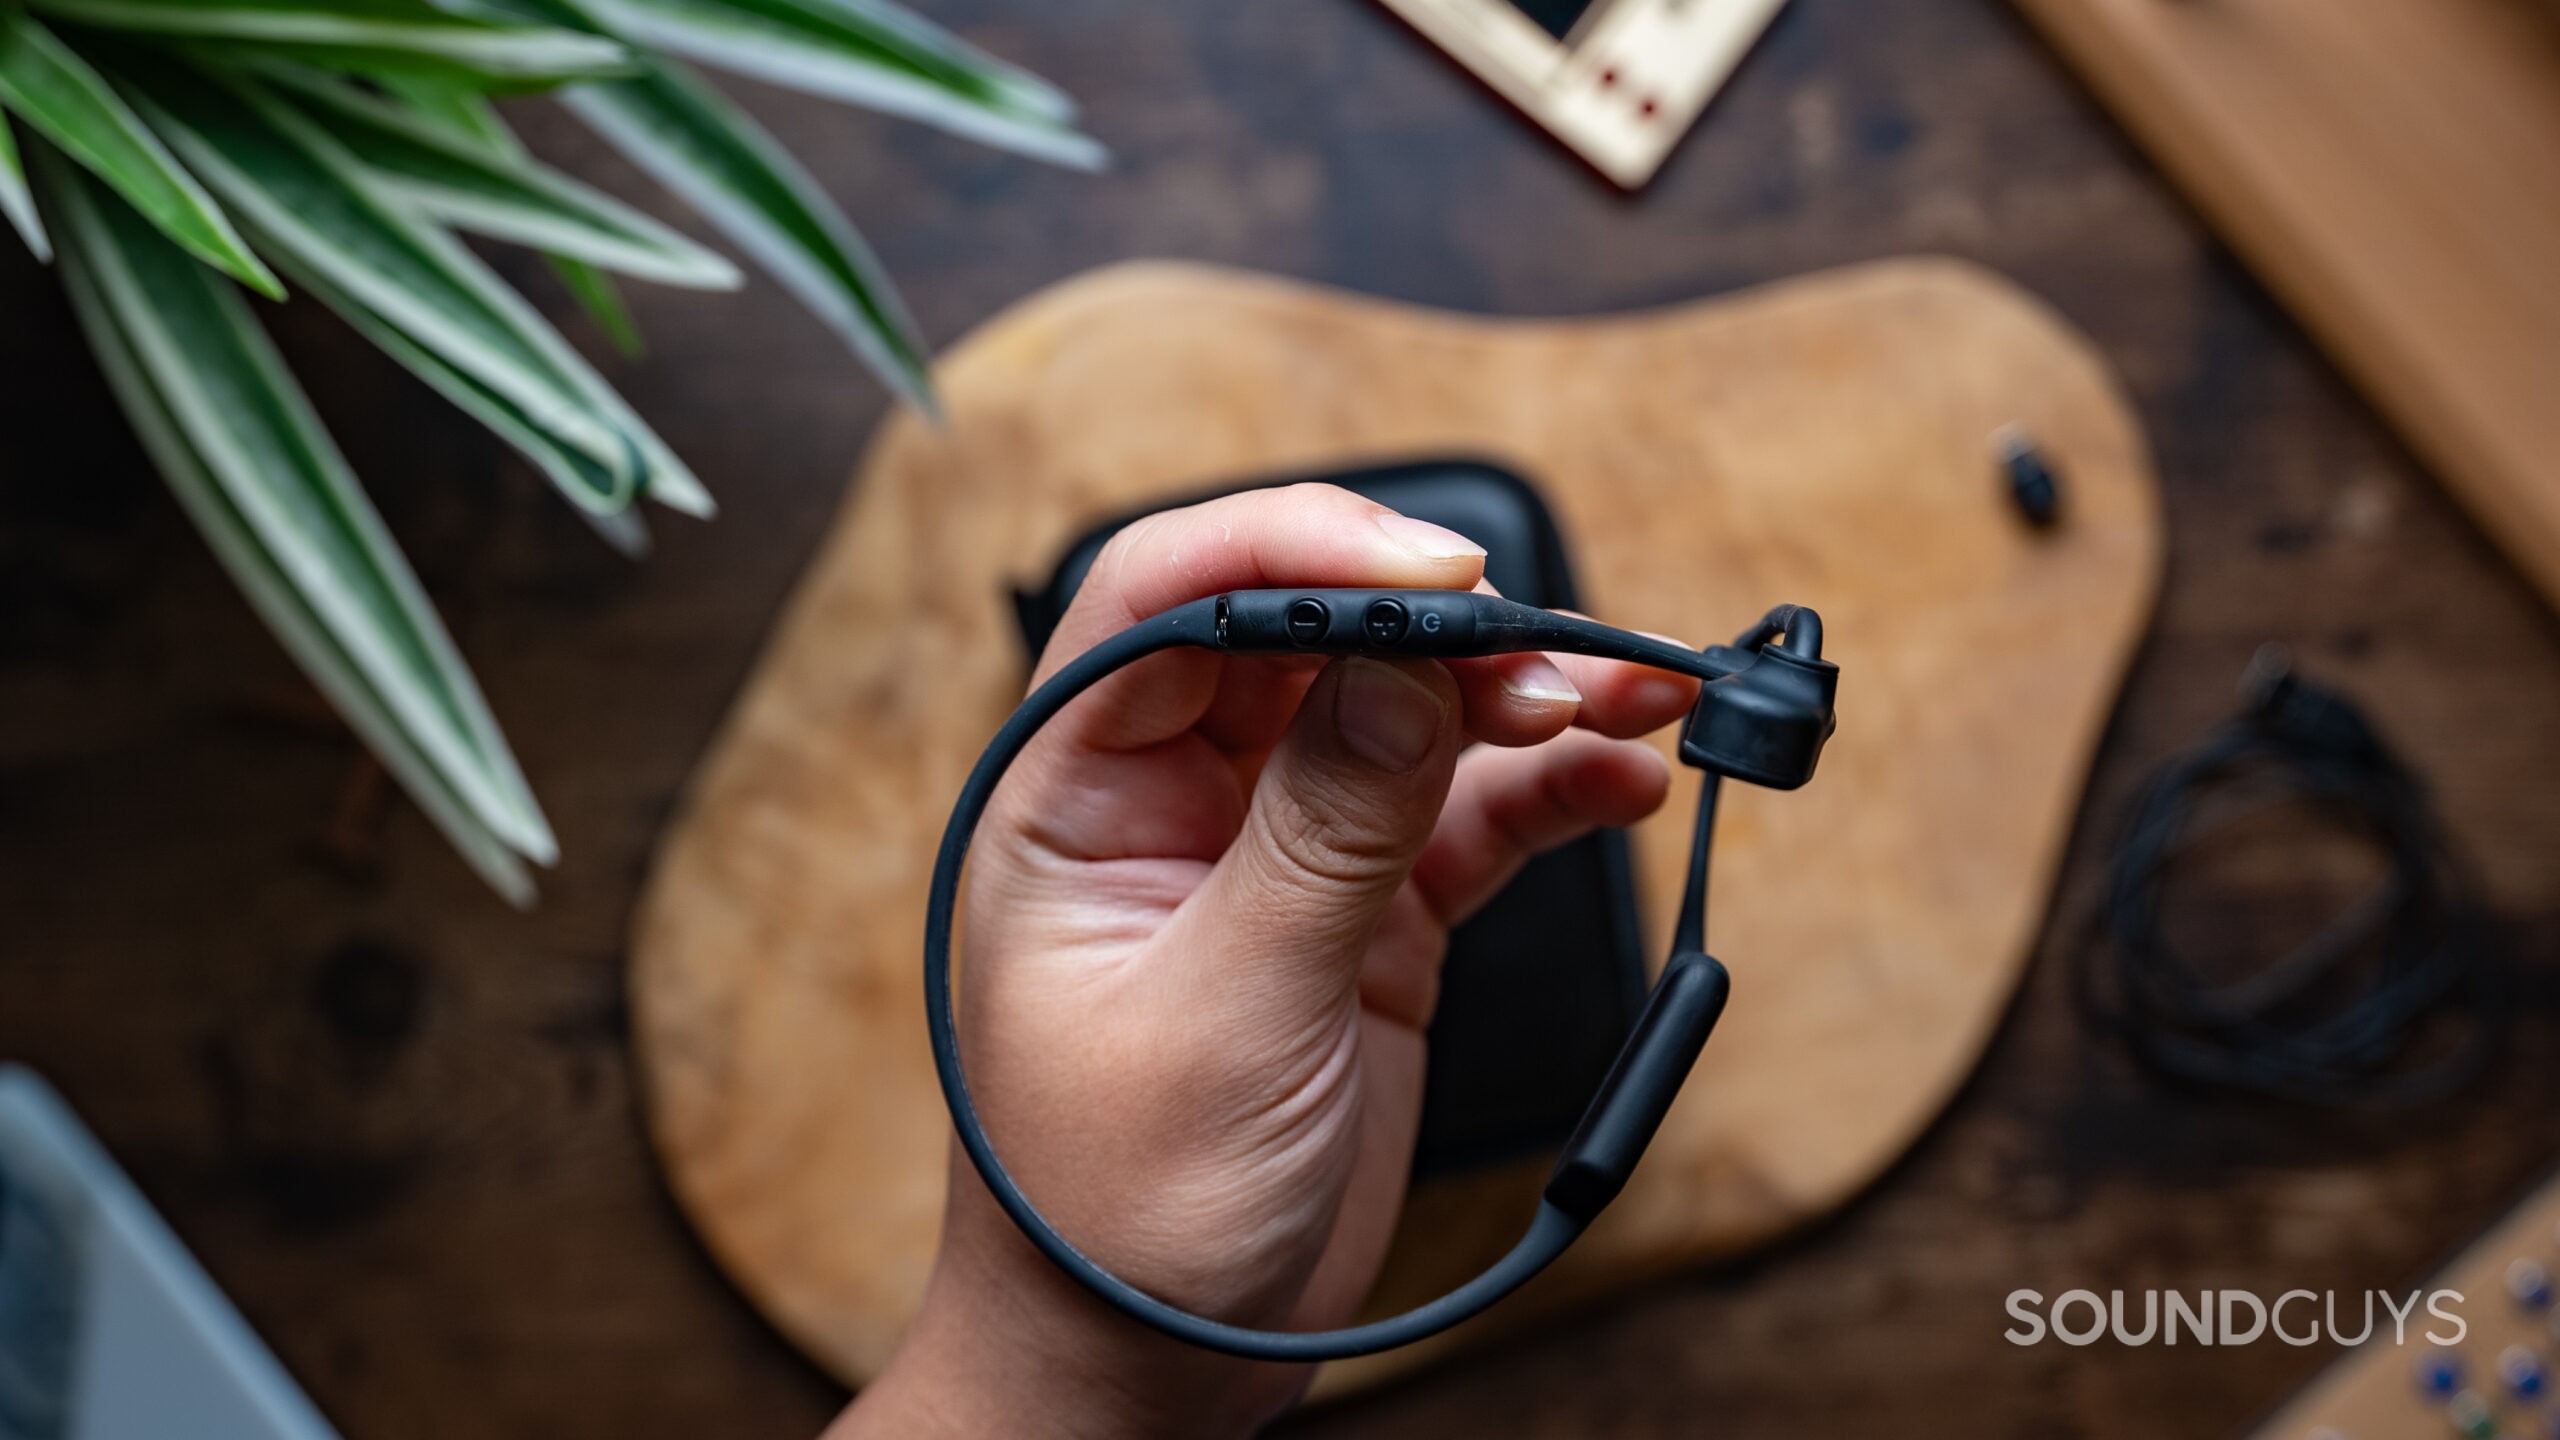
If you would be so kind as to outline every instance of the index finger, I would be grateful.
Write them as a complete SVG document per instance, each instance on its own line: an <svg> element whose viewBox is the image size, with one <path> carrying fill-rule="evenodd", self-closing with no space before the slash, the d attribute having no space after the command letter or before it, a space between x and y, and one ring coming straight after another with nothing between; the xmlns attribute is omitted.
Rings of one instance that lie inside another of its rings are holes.
<svg viewBox="0 0 2560 1440"><path fill-rule="evenodd" d="M1456 532L1405 516L1337 486L1310 483L1238 493L1141 518L1122 530L1101 551L1035 670L1034 686L1070 659L1135 622L1187 602L1232 590L1267 588L1346 588L1469 589L1481 578L1484 550ZM1171 739L1199 722L1215 695L1223 657L1204 651L1177 651L1149 659L1103 682L1060 715L1051 728L1071 744L1111 751L1138 749Z"/></svg>

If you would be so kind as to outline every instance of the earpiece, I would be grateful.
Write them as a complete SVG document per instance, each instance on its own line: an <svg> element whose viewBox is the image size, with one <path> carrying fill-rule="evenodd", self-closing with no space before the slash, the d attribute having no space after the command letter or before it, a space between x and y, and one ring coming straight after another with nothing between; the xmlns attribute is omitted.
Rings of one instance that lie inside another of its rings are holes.
<svg viewBox="0 0 2560 1440"><path fill-rule="evenodd" d="M1304 1362L1374 1353L1433 1335L1489 1307L1558 1257L1626 1185L1725 1007L1731 980L1704 947L1707 864L1721 778L1792 791L1809 781L1835 724L1836 667L1822 658L1822 621L1808 608L1780 605L1730 645L1698 650L1489 595L1441 590L1241 590L1176 607L1126 629L1063 666L1001 726L963 787L940 847L927 912L924 961L928 1025L938 1076L960 1143L997 1201L1036 1247L1089 1290L1143 1323L1196 1345L1251 1358ZM1527 1233L1502 1260L1457 1290L1392 1319L1328 1332L1274 1332L1233 1326L1184 1311L1132 1286L1081 1253L1051 1226L1005 1171L977 1115L959 1056L949 967L959 884L972 837L1002 776L1041 726L1094 683L1145 656L1182 646L1245 654L1297 653L1458 658L1527 651L1565 652L1628 661L1688 675L1704 682L1679 744L1683 761L1705 771L1685 896L1670 958L1605 1080L1561 1154Z"/></svg>
<svg viewBox="0 0 2560 1440"><path fill-rule="evenodd" d="M1822 659L1820 618L1808 609L1790 606L1775 610L1737 644L1752 651L1752 660L1730 675L1706 684L1683 732L1680 749L1684 762L1720 775L1779 790L1796 790L1812 778L1821 750L1835 728L1836 665Z"/></svg>

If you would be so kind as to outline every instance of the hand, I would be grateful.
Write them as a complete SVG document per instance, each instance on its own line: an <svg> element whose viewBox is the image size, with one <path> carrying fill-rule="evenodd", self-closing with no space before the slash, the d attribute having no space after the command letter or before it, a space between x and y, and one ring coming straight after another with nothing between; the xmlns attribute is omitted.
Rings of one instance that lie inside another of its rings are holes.
<svg viewBox="0 0 2560 1440"><path fill-rule="evenodd" d="M1448 933L1537 852L1653 812L1668 790L1667 766L1632 737L1671 722L1694 700L1695 682L1637 666L1534 653L1454 662L1258 657L1176 650L1130 667L1071 704L1027 749L992 801L968 873L958 972L962 1045L992 1140L1028 1196L1070 1241L1133 1284L1195 1312L1258 1328L1313 1329L1347 1324L1380 1268L1400 1208L1418 1119L1426 1029ZM955 1147L941 1252L923 1309L900 1354L830 1434L1242 1434L1291 1401L1308 1372L1199 1352L1124 1317L1055 1269L1018 1233ZM1039 664L1038 678L1141 617L1225 590L1279 587L1468 588L1482 584L1480 548L1333 487L1309 485L1231 496L1134 523L1105 548Z"/></svg>

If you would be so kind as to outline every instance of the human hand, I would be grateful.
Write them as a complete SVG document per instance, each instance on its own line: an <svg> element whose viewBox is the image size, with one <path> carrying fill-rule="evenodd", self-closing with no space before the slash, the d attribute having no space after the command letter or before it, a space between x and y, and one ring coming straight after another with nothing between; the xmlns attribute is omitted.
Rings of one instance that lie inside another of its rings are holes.
<svg viewBox="0 0 2560 1440"><path fill-rule="evenodd" d="M1399 1211L1418 1119L1427 1024L1448 933L1537 852L1652 812L1668 790L1668 767L1632 737L1671 722L1695 699L1695 682L1639 666L1535 653L1450 662L1226 656L1191 649L1143 660L1077 699L1032 742L996 794L979 832L968 881L959 978L963 1046L990 1135L1023 1190L1069 1240L1130 1282L1184 1308L1242 1325L1306 1330L1345 1324L1377 1275ZM1294 1398L1307 1372L1198 1351L1127 1319L1056 1270L1018 1233L956 1150L940 1254L923 1309L899 1357L838 1424L837 1439L879 1433L1215 1434L1247 1431ZM1104 549L1040 663L1036 680L1133 621L1208 594L1266 587L1468 588L1481 583L1483 552L1460 537L1329 486L1306 485L1228 497L1136 522Z"/></svg>

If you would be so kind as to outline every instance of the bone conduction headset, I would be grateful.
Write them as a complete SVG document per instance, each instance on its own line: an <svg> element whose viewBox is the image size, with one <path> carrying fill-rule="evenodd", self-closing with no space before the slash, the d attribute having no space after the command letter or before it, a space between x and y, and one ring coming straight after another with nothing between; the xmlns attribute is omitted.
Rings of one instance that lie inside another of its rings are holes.
<svg viewBox="0 0 2560 1440"><path fill-rule="evenodd" d="M1024 1234L1058 1267L1124 1313L1164 1333L1208 1349L1260 1360L1311 1362L1375 1353L1426 1338L1486 1309L1556 1259L1623 1188L1727 1002L1728 972L1704 951L1707 868L1719 782L1724 776L1783 791L1806 784L1833 726L1837 668L1821 658L1822 623L1811 609L1780 605L1730 645L1699 650L1472 591L1331 589L1238 591L1194 601L1137 622L1066 664L1027 698L993 738L961 791L938 854L926 923L924 962L928 1025L940 1084L961 1144L990 1191ZM1705 771L1683 903L1668 959L1627 1039L1555 1166L1529 1230L1509 1253L1471 1281L1429 1303L1387 1320L1323 1332L1264 1331L1222 1323L1170 1305L1110 1273L1061 1236L1022 1193L993 1150L969 1091L959 1052L949 978L957 889L972 839L998 782L1038 730L1093 684L1141 658L1181 646L1232 654L1463 658L1532 651L1564 652L1637 663L1704 681L1678 747L1684 762Z"/></svg>

